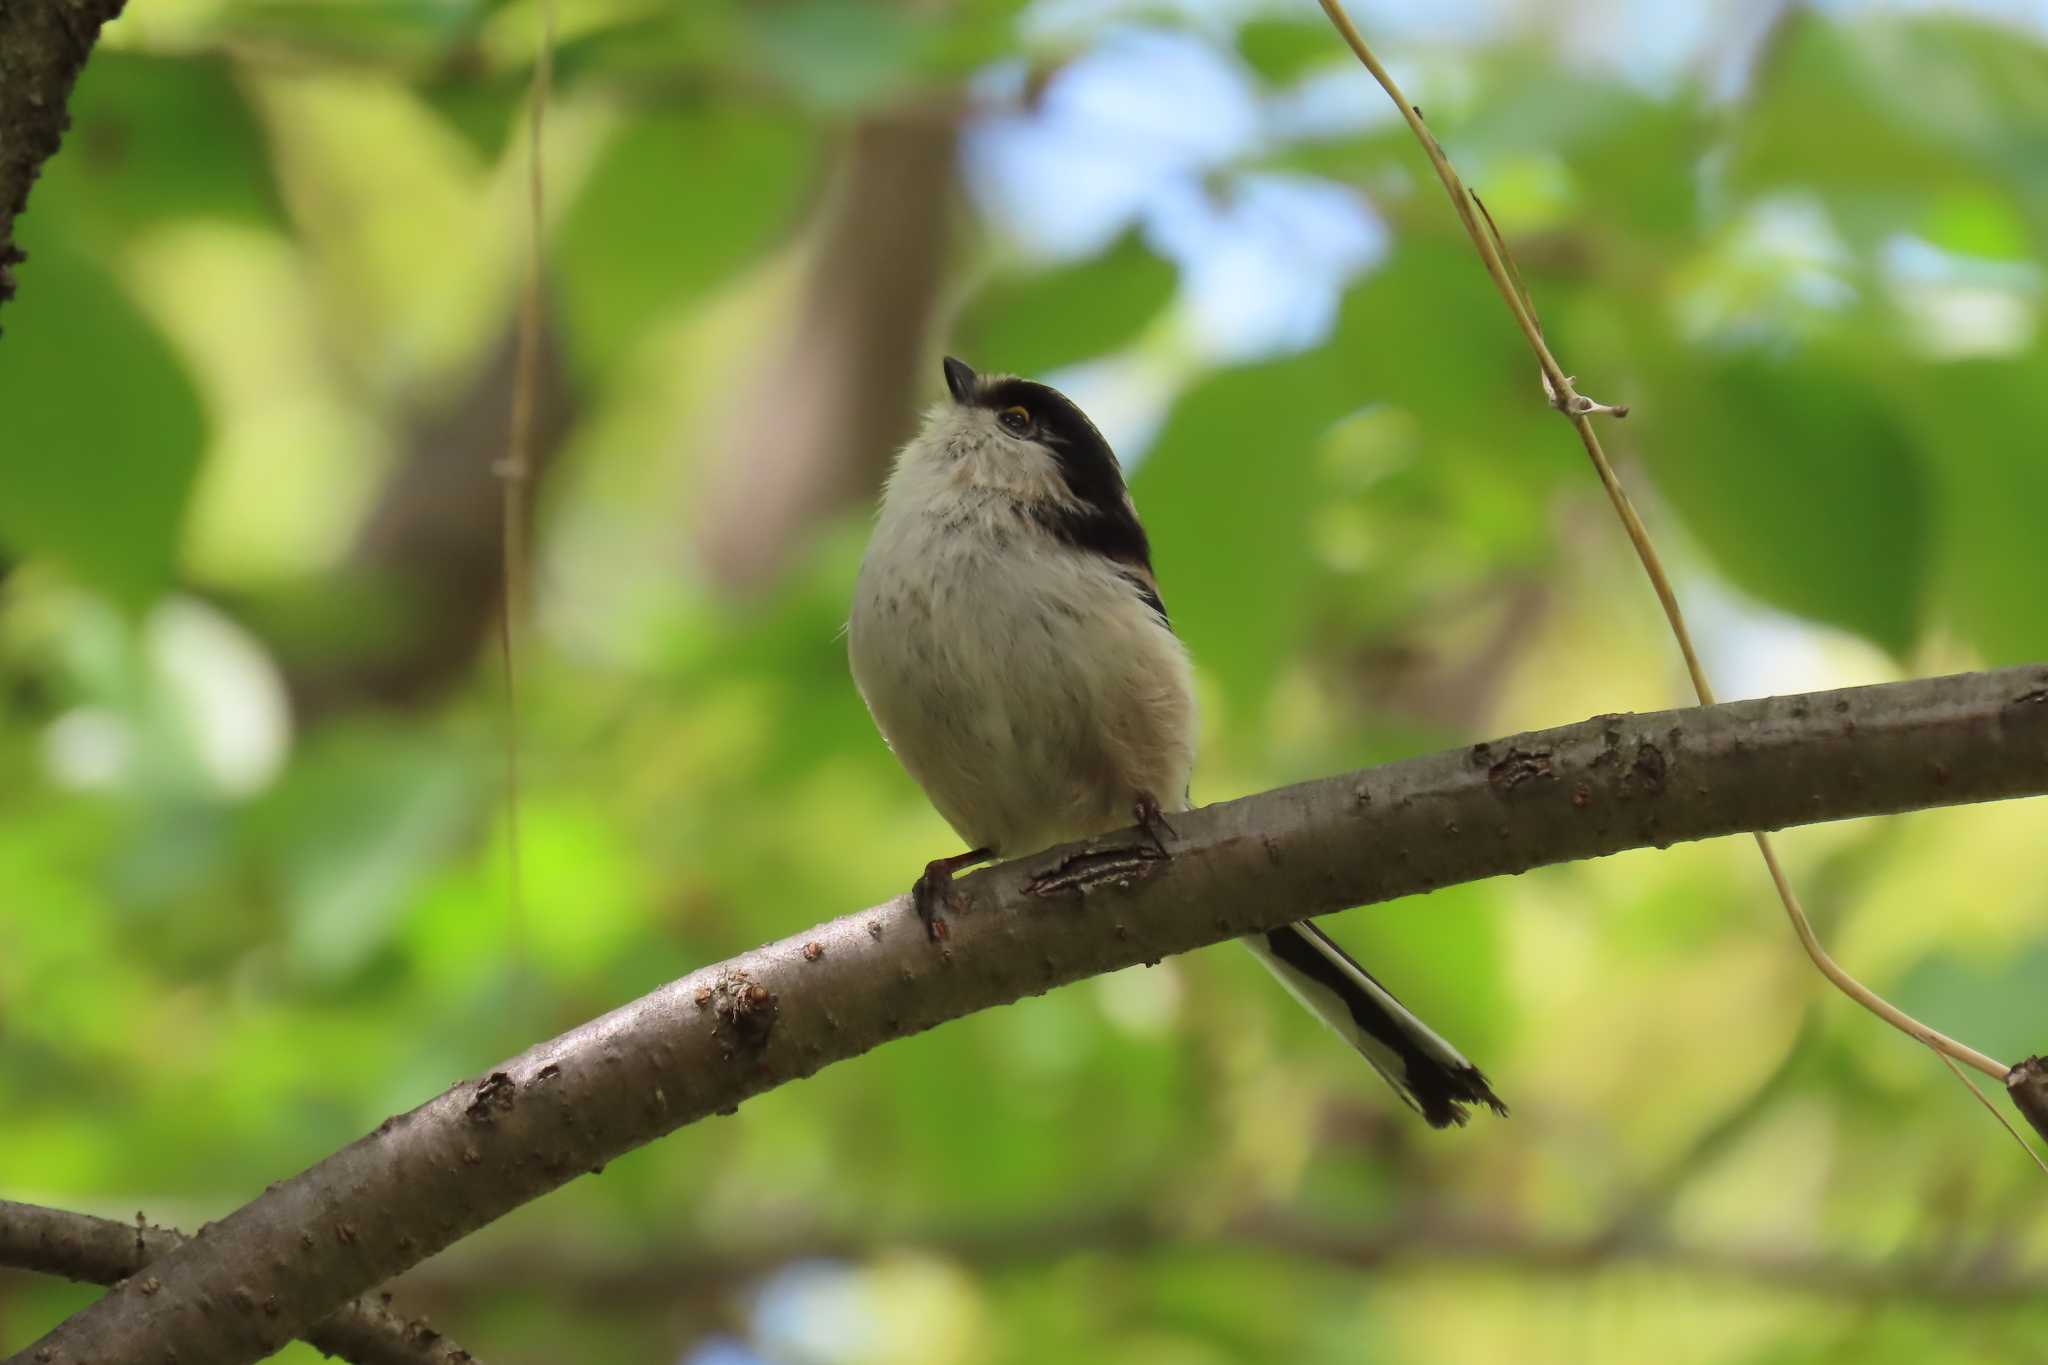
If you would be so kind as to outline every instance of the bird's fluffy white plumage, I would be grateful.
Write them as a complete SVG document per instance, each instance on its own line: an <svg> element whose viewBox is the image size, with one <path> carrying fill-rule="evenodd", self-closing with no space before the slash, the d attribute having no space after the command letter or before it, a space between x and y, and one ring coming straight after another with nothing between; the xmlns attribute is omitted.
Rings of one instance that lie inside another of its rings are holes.
<svg viewBox="0 0 2048 1365"><path fill-rule="evenodd" d="M1053 460L1041 446L1003 433L988 410L947 403L936 408L895 465L859 579L848 632L853 674L884 738L967 845L1014 856L1131 824L1135 797L1148 792L1169 811L1182 805L1194 758L1195 711L1188 658L1178 639L1114 563L1064 546L1039 523L1034 510L1072 501Z"/></svg>

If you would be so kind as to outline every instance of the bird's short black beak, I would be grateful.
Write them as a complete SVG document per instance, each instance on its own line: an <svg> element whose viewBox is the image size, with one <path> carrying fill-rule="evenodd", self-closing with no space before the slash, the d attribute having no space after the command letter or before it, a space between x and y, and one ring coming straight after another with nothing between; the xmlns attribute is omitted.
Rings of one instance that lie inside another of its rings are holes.
<svg viewBox="0 0 2048 1365"><path fill-rule="evenodd" d="M956 403L964 404L970 402L976 393L977 379L975 371L965 362L955 357L948 356L944 359L943 368L948 388Z"/></svg>

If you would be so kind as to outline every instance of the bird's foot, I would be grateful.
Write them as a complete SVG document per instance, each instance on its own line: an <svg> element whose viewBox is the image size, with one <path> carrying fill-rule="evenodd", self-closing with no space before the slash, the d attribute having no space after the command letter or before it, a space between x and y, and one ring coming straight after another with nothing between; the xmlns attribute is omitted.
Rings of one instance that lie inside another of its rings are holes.
<svg viewBox="0 0 2048 1365"><path fill-rule="evenodd" d="M958 908L958 898L952 887L952 878L957 871L987 860L992 854L988 848L978 848L965 853L931 861L912 887L913 906L931 941L941 943L949 934L944 912Z"/></svg>
<svg viewBox="0 0 2048 1365"><path fill-rule="evenodd" d="M1150 792L1139 792L1134 802L1133 811L1136 824L1150 839L1162 858L1167 858L1171 856L1160 831L1177 839L1177 833L1166 819L1156 798Z"/></svg>

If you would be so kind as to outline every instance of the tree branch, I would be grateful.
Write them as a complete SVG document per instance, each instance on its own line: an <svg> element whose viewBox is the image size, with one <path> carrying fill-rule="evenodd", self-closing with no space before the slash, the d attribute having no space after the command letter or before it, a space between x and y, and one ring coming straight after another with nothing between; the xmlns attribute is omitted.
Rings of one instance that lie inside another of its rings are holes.
<svg viewBox="0 0 2048 1365"><path fill-rule="evenodd" d="M2048 791L2048 663L1991 672L1583 722L1311 782L1175 816L1178 838L1168 859L1128 831L1006 863L965 878L949 944L930 945L902 898L701 970L448 1090L260 1197L151 1267L162 1292L145 1296L131 1282L70 1319L17 1359L39 1365L180 1360L251 1362L343 1301L548 1191L668 1132L893 1039L1052 987L1336 909L1625 849ZM243 1298L279 1308L275 1318L239 1308Z"/></svg>
<svg viewBox="0 0 2048 1365"><path fill-rule="evenodd" d="M12 268L27 259L14 240L14 219L25 210L31 187L45 161L56 152L69 123L67 108L71 92L103 25L120 15L126 0L14 0L0 5L0 305L12 299L17 289Z"/></svg>
<svg viewBox="0 0 2048 1365"><path fill-rule="evenodd" d="M0 1199L0 1265L41 1272L84 1283L118 1285L189 1241L181 1231L145 1224L140 1217L131 1225L80 1213ZM325 1354L365 1365L457 1365L476 1359L420 1319L404 1320L390 1310L383 1298L365 1295L344 1304L304 1332L305 1339ZM160 1293L157 1280L146 1277L135 1286L140 1295Z"/></svg>

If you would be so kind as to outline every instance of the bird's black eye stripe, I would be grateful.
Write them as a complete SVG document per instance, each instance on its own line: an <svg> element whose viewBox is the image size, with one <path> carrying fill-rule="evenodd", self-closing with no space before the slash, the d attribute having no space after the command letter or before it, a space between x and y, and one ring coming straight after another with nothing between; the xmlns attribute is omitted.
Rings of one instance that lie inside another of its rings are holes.
<svg viewBox="0 0 2048 1365"><path fill-rule="evenodd" d="M1009 411L1019 411L1030 423L1029 436L1053 457L1076 507L1043 509L1039 515L1057 537L1075 547L1150 571L1149 543L1131 505L1116 458L1097 428L1071 400L1050 387L1025 379L1007 378L991 382L977 395L977 402L994 412L1000 422Z"/></svg>

